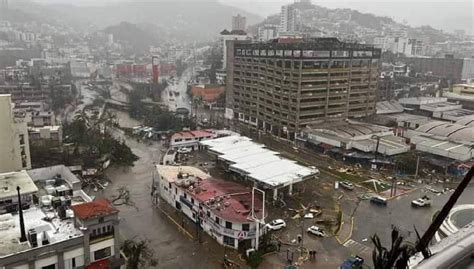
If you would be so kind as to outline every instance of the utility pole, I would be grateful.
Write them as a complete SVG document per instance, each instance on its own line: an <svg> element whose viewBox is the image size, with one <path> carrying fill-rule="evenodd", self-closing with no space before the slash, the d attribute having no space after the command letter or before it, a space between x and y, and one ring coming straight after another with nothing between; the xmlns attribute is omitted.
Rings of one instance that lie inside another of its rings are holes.
<svg viewBox="0 0 474 269"><path fill-rule="evenodd" d="M374 162L376 168L377 166L377 154L379 147L380 140L380 136L376 135L374 135L370 138L378 140L377 141L375 150L374 155Z"/></svg>
<svg viewBox="0 0 474 269"><path fill-rule="evenodd" d="M256 227L255 249L256 250L260 249L259 248L260 226L261 224L265 224L264 220L265 218L265 192L255 187L253 187L252 192L252 200L251 215L250 217L255 221ZM255 193L256 191L261 193L262 195L262 214L260 219L255 213Z"/></svg>
<svg viewBox="0 0 474 269"><path fill-rule="evenodd" d="M416 169L415 174L415 178L416 180L418 176L419 166L420 157L418 154L417 156Z"/></svg>

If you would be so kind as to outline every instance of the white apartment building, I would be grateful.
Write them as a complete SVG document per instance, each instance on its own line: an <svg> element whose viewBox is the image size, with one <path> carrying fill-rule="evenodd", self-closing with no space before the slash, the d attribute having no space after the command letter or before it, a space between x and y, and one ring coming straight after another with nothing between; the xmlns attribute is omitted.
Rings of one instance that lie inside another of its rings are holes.
<svg viewBox="0 0 474 269"><path fill-rule="evenodd" d="M216 240L219 244L228 246L237 249L245 250L256 246L257 227L256 222L251 218L252 198L252 190L242 185L232 182L214 179L207 174L195 167L183 166L170 166L156 165L156 171L157 173L154 179L155 186L159 193L160 197L177 210L181 212L192 221L199 225L200 232L204 231ZM256 196L254 202L255 213L258 218L262 218L262 201ZM264 231L263 224L260 224L258 235L262 236Z"/></svg>
<svg viewBox="0 0 474 269"><path fill-rule="evenodd" d="M260 26L258 29L258 40L261 41L266 41L271 40L277 37L278 37L278 25L266 24L264 26Z"/></svg>
<svg viewBox="0 0 474 269"><path fill-rule="evenodd" d="M174 133L171 137L170 142L170 147L173 148L189 148L193 150L197 150L199 147L199 142L205 140L212 139L216 137L216 135L210 131L202 130L196 130L192 131L186 131Z"/></svg>
<svg viewBox="0 0 474 269"><path fill-rule="evenodd" d="M293 32L297 31L297 23L298 11L293 4L288 4L290 5L286 5L282 6L280 16L280 27L279 31L282 33L289 32Z"/></svg>
<svg viewBox="0 0 474 269"><path fill-rule="evenodd" d="M220 40L222 45L223 53L223 61L222 59L223 65L223 69L225 70L226 69L227 61L226 62L227 56L227 42L229 41L244 40L249 40L249 38L245 32L241 30L234 30L230 32L226 30L225 30L220 33Z"/></svg>
<svg viewBox="0 0 474 269"><path fill-rule="evenodd" d="M11 100L11 95L7 94L0 94L0 121L1 125L0 134L0 173L22 170L31 168L31 164L29 144L27 125L23 120L14 117Z"/></svg>
<svg viewBox="0 0 474 269"><path fill-rule="evenodd" d="M375 47L382 49L382 51L389 51L393 53L403 53L406 57L423 56L426 50L426 45L424 41L420 39L403 37L384 36L382 37L378 37L374 38L374 42Z"/></svg>

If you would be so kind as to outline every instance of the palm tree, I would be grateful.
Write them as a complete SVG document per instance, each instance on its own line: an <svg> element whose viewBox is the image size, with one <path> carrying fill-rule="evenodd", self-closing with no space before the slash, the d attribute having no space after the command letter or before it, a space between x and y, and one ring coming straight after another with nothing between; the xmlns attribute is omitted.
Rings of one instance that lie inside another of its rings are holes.
<svg viewBox="0 0 474 269"><path fill-rule="evenodd" d="M431 254L428 246L434 235L448 215L454 205L471 180L474 174L474 166L470 170L466 175L434 220L422 237L418 236L418 231L415 230L419 239L415 247L412 247L408 242L404 242L404 237L402 236L397 228L393 228L391 237L392 242L390 250L382 246L379 238L376 234L371 238L375 246L372 255L373 263L375 269L385 269L396 268L398 269L407 268L409 259L411 256L417 252L421 252L426 260Z"/></svg>
<svg viewBox="0 0 474 269"><path fill-rule="evenodd" d="M383 247L377 234L373 235L371 239L375 246L373 250L372 256L373 264L375 269L387 269L392 268L403 269L407 268L407 264L410 257L412 255L415 253L414 247L404 241L404 237L400 233L399 229L395 227L392 230L391 239L392 241L390 249Z"/></svg>

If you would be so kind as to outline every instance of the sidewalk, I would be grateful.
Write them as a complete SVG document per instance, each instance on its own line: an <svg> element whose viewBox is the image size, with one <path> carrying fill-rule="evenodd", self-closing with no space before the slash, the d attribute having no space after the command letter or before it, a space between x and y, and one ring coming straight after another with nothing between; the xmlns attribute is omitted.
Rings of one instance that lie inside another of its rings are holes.
<svg viewBox="0 0 474 269"><path fill-rule="evenodd" d="M336 237L336 239L340 244L344 244L345 242L351 238L353 229L353 218L347 214L343 213L342 216L342 222L339 230L335 237Z"/></svg>

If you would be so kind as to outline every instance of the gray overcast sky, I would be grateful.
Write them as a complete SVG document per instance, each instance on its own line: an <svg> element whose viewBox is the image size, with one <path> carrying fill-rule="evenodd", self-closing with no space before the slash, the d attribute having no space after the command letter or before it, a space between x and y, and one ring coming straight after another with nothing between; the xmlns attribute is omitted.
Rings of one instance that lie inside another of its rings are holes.
<svg viewBox="0 0 474 269"><path fill-rule="evenodd" d="M390 17L399 22L405 21L409 24L415 26L427 24L437 28L451 31L458 28L463 29L474 34L474 0L468 0L397 0L312 0L314 4L330 8L349 8L361 11ZM291 0L217 0L219 2L235 6L264 17L279 12L281 5L294 2ZM34 0L40 2L68 3L90 5L119 2L128 0ZM156 1L161 2L166 1L171 2L174 0L137 0L140 1ZM180 0L183 1L207 1L205 0Z"/></svg>

